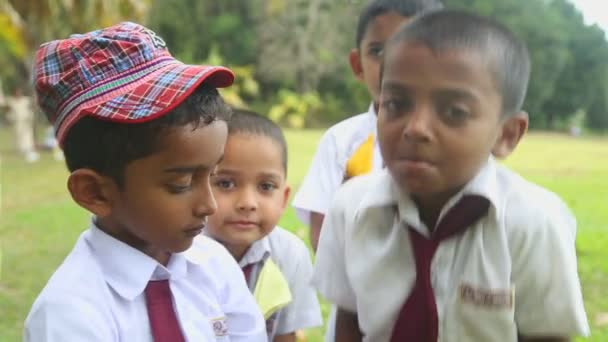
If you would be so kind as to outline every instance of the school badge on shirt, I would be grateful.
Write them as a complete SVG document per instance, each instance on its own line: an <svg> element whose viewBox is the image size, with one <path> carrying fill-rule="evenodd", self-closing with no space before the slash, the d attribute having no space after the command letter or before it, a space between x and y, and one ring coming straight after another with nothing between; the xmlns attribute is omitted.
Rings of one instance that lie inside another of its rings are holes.
<svg viewBox="0 0 608 342"><path fill-rule="evenodd" d="M228 329L225 317L221 317L219 318L215 318L211 320L212 327L213 327L214 334L218 337L226 336L228 333Z"/></svg>
<svg viewBox="0 0 608 342"><path fill-rule="evenodd" d="M477 287L467 284L461 284L460 289L460 297L463 302L469 303L477 306L491 308L512 308L514 304L514 288L508 289L489 289Z"/></svg>

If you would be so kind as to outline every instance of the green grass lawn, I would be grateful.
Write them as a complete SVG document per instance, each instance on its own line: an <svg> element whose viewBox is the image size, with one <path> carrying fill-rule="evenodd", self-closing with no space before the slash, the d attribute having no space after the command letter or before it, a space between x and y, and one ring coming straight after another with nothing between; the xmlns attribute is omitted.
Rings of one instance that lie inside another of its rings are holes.
<svg viewBox="0 0 608 342"><path fill-rule="evenodd" d="M3 251L0 278L0 342L21 340L22 323L33 301L51 274L71 249L77 237L88 224L88 214L71 202L65 187L67 173L63 164L53 161L49 154L44 154L40 163L27 165L10 152L10 138L5 130L0 130L0 140L1 172L0 177L2 209L0 213L0 245ZM586 306L593 334L589 341L608 341L608 323L605 316L608 311L608 138L582 138L576 139L560 135L534 133L528 136L515 154L506 163L528 178L559 194L575 212L579 225L577 246L579 257L579 270L583 285ZM286 131L290 148L289 179L294 193L308 167L322 131ZM281 222L282 226L293 231L307 241L307 230L295 217L293 210L288 209ZM308 332L308 341L322 341L322 328Z"/></svg>

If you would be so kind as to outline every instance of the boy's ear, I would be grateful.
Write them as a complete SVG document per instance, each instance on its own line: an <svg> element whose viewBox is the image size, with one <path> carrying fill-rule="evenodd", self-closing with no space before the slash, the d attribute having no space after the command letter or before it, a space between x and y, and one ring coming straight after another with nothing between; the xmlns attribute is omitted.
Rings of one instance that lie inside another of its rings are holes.
<svg viewBox="0 0 608 342"><path fill-rule="evenodd" d="M106 176L101 175L93 170L84 168L73 171L68 178L68 189L75 202L95 215L100 218L108 216L111 212L114 197L118 190L117 186L113 180Z"/></svg>
<svg viewBox="0 0 608 342"><path fill-rule="evenodd" d="M492 153L495 157L500 159L505 158L513 152L528 128L529 121L528 114L522 111L503 120L501 124L501 130L492 150Z"/></svg>
<svg viewBox="0 0 608 342"><path fill-rule="evenodd" d="M283 203L282 208L284 209L287 207L290 193L291 190L289 185L287 185L284 190L283 197Z"/></svg>
<svg viewBox="0 0 608 342"><path fill-rule="evenodd" d="M359 50L355 48L352 48L349 54L349 63L351 67L351 69L354 75L359 81L364 82L363 74L363 70L360 55Z"/></svg>

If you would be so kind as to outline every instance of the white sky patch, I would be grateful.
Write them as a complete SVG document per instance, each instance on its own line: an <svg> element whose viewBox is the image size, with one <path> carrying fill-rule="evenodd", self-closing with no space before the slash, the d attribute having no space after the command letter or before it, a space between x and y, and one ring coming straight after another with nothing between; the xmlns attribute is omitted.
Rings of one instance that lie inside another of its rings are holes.
<svg viewBox="0 0 608 342"><path fill-rule="evenodd" d="M608 37L608 0L570 0L582 13L584 16L586 24L596 24L602 28L606 32Z"/></svg>

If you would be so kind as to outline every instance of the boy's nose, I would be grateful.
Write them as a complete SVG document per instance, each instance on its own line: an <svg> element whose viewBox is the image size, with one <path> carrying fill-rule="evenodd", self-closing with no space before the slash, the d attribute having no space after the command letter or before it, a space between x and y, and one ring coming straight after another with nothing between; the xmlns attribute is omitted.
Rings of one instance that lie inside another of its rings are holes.
<svg viewBox="0 0 608 342"><path fill-rule="evenodd" d="M208 181L208 183L201 187L198 193L197 199L195 200L195 204L193 212L196 217L205 217L213 214L217 209L217 204L211 188L211 186Z"/></svg>
<svg viewBox="0 0 608 342"><path fill-rule="evenodd" d="M425 142L430 140L431 133L432 119L433 121L431 110L424 108L416 108L410 115L405 118L406 121L404 126L403 133L406 140L410 140L416 142Z"/></svg>
<svg viewBox="0 0 608 342"><path fill-rule="evenodd" d="M237 201L237 207L239 210L246 211L253 211L257 209L257 202L255 194L255 191L254 191L250 189L243 189L239 194Z"/></svg>

